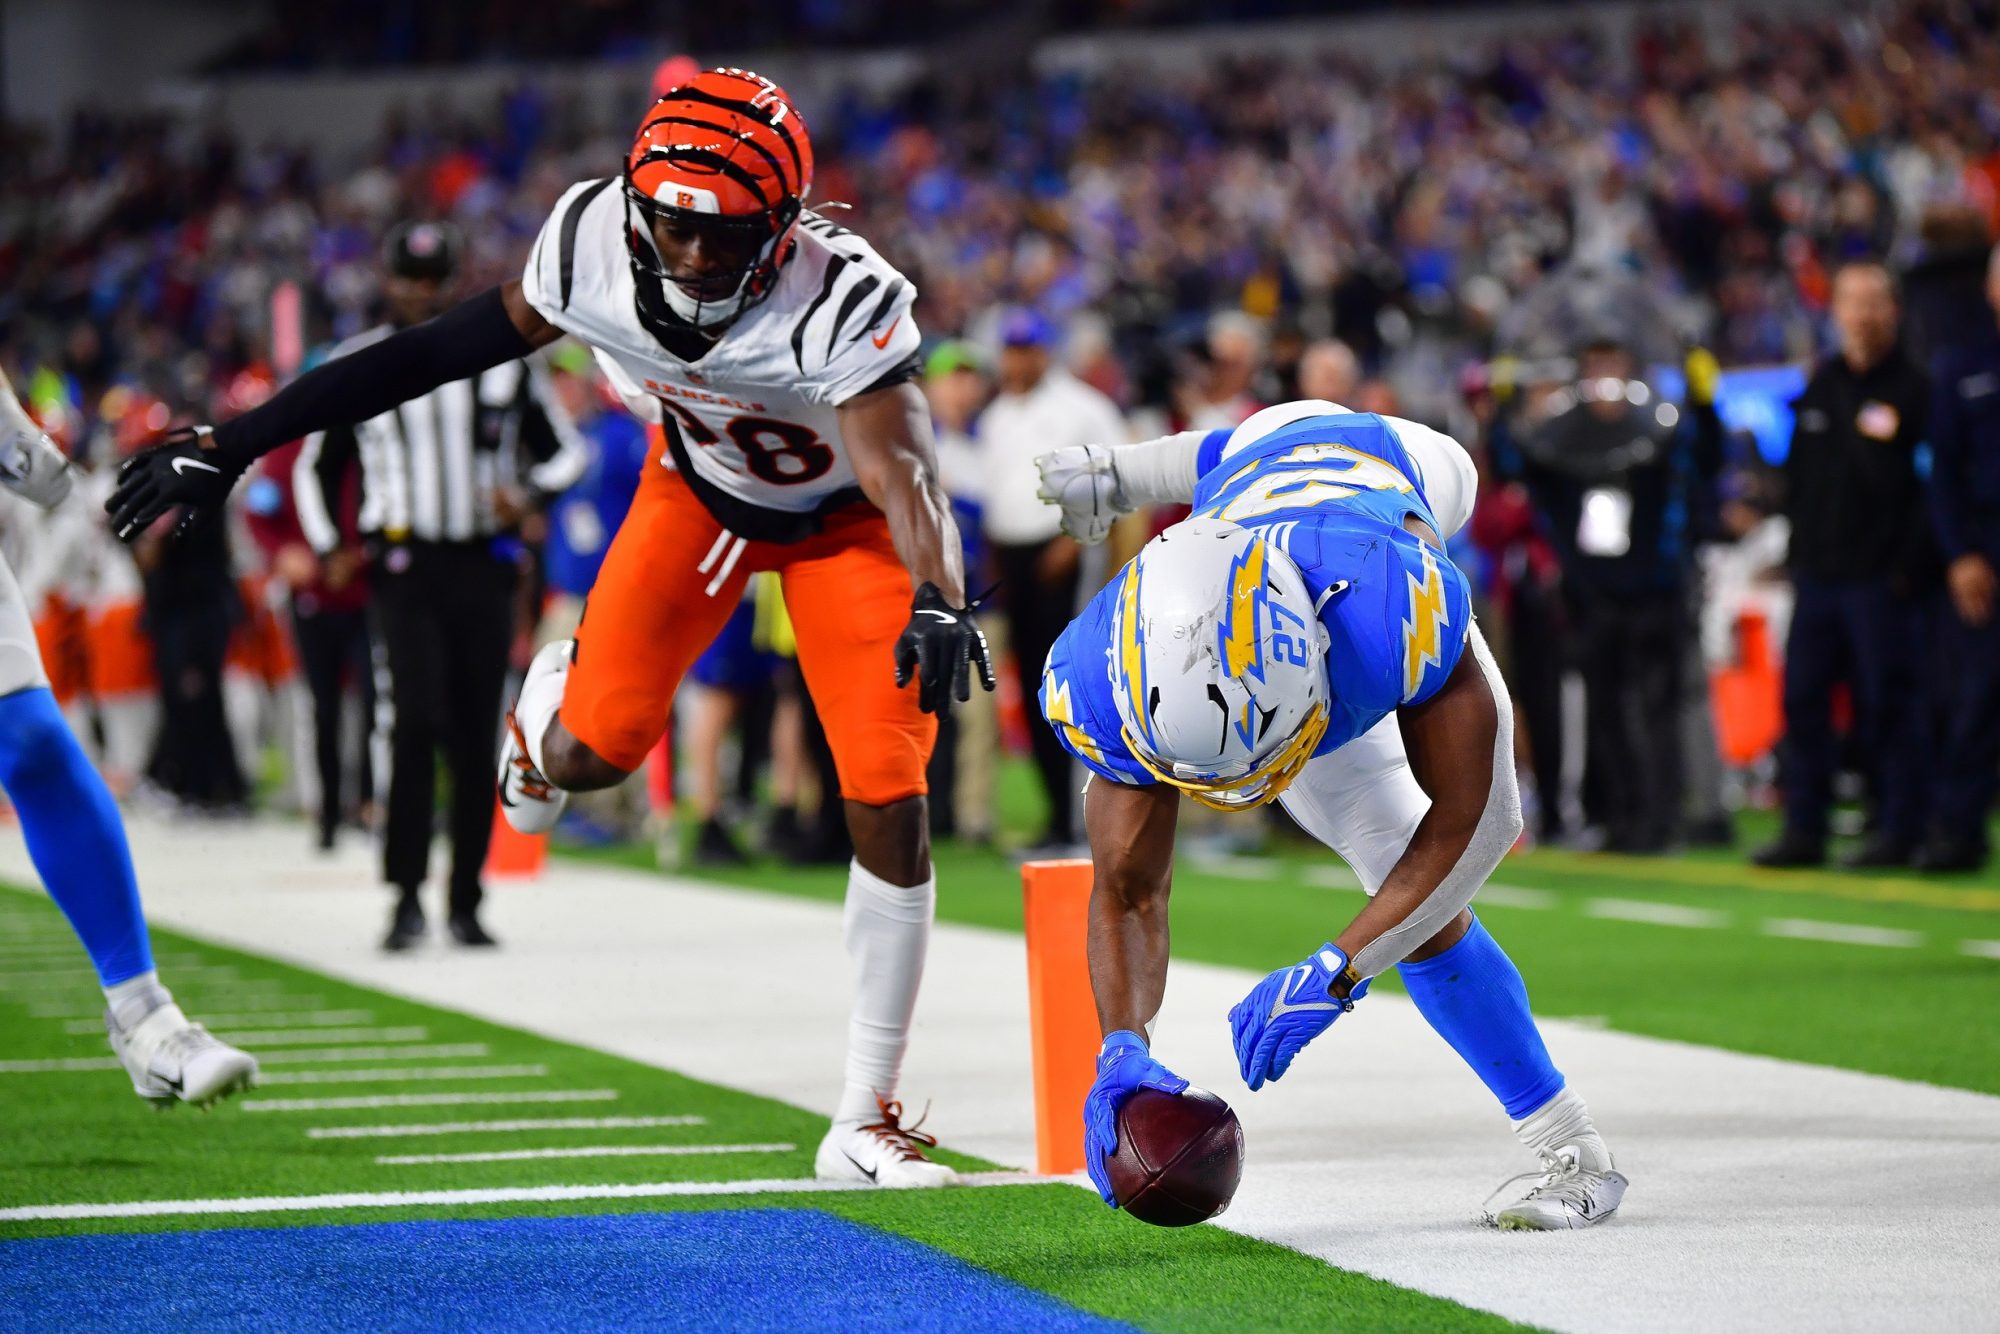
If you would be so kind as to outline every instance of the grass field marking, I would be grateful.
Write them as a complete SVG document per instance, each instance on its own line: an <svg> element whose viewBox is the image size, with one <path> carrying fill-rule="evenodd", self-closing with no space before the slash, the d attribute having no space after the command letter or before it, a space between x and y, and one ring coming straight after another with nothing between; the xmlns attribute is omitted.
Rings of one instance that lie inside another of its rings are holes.
<svg viewBox="0 0 2000 1334"><path fill-rule="evenodd" d="M94 983L97 979L87 960L80 958L73 967L29 971L0 972L0 988L13 988L26 985L40 985L52 981L88 979ZM175 986L194 980L207 979L220 982L241 981L239 969L231 965L170 970Z"/></svg>
<svg viewBox="0 0 2000 1334"><path fill-rule="evenodd" d="M1592 876L1621 875L1643 880L1674 882L1727 890L1750 890L1827 896L1881 904L1904 904L1976 912L2000 912L2000 889L1964 888L1924 880L1870 877L1821 871L1767 869L1735 863L1576 852L1559 849L1539 849L1531 855L1534 869L1562 874Z"/></svg>
<svg viewBox="0 0 2000 1334"><path fill-rule="evenodd" d="M1507 884L1488 883L1476 892L1473 904L1533 910L1547 910L1556 908L1560 897L1551 891Z"/></svg>
<svg viewBox="0 0 2000 1334"><path fill-rule="evenodd" d="M1684 928L1714 929L1729 926L1730 915L1720 911L1652 901L1617 898L1593 898L1586 901L1584 908L1585 915L1596 918Z"/></svg>
<svg viewBox="0 0 2000 1334"><path fill-rule="evenodd" d="M272 995L265 992L242 998L235 1003L234 1010L247 1013L288 1010L301 1012L348 1013L362 1015L362 1021L372 1017L372 1011L320 1011L325 999L317 995L299 996ZM80 1021L87 1018L95 1020L98 1027L102 1027L103 1007L101 1002L95 1009L79 1010L74 1005L30 1004L28 1013L35 1018ZM203 996L203 1005L221 1008L214 996ZM199 1012L190 1017L209 1022L209 1013Z"/></svg>
<svg viewBox="0 0 2000 1334"><path fill-rule="evenodd" d="M228 1215L491 1204L777 1193L824 1193L877 1190L871 1183L802 1178L722 1181L447 1189L196 1200L165 1200L25 1206L0 1209L0 1223L172 1216ZM1067 1180L1016 1172L960 1173L957 1185L976 1188L1050 1184Z"/></svg>
<svg viewBox="0 0 2000 1334"><path fill-rule="evenodd" d="M1962 953L1972 957L2000 960L2000 940L1962 940L1960 948Z"/></svg>
<svg viewBox="0 0 2000 1334"><path fill-rule="evenodd" d="M1273 859L1216 853L1212 854L1190 854L1185 861L1193 869L1226 878L1262 881L1277 880L1285 871L1283 864Z"/></svg>
<svg viewBox="0 0 2000 1334"><path fill-rule="evenodd" d="M616 1089L581 1089L577 1090L534 1090L511 1092L475 1092L344 1096L271 1099L250 1097L238 1101L238 1110L247 1114L272 1113L309 1113L333 1111L480 1105L547 1104L616 1101L621 1095Z"/></svg>
<svg viewBox="0 0 2000 1334"><path fill-rule="evenodd" d="M708 1119L698 1114L631 1117L518 1118L509 1120L467 1121L401 1125L307 1128L305 1137L315 1140L412 1137L488 1133L509 1133L523 1131L627 1129L706 1125Z"/></svg>
<svg viewBox="0 0 2000 1334"><path fill-rule="evenodd" d="M264 1049L254 1053L261 1064L329 1064L380 1060L476 1058L490 1055L490 1045L485 1043L442 1043L404 1046L361 1046Z"/></svg>
<svg viewBox="0 0 2000 1334"><path fill-rule="evenodd" d="M386 1155L375 1157L378 1165L427 1165L624 1157L688 1156L787 1153L797 1150L794 1143L769 1142L740 1144L622 1146L604 1145L437 1154Z"/></svg>
<svg viewBox="0 0 2000 1334"><path fill-rule="evenodd" d="M29 1060L0 1060L0 1074L65 1073L121 1069L121 1062L115 1057L56 1058Z"/></svg>
<svg viewBox="0 0 2000 1334"><path fill-rule="evenodd" d="M354 1070L310 1070L261 1073L258 1078L259 1086L347 1083L371 1083L426 1082L547 1076L547 1067L541 1064L514 1064L509 1065L440 1067L407 1069L385 1067Z"/></svg>
<svg viewBox="0 0 2000 1334"><path fill-rule="evenodd" d="M1762 934L1774 937L1882 947L1913 948L1920 946L1925 939L1922 933L1908 930L1790 918L1764 919L1761 925Z"/></svg>
<svg viewBox="0 0 2000 1334"><path fill-rule="evenodd" d="M1363 888L1359 879L1351 869L1343 865L1322 865L1307 866L1302 872L1300 878L1307 884L1316 888L1338 891L1359 891Z"/></svg>
<svg viewBox="0 0 2000 1334"><path fill-rule="evenodd" d="M334 1045L372 1043L419 1043L428 1040L429 1031L426 1027L412 1025L347 1028L287 1027L254 1029L224 1028L219 1024L208 1024L223 1040L238 1046L258 1047L310 1041Z"/></svg>

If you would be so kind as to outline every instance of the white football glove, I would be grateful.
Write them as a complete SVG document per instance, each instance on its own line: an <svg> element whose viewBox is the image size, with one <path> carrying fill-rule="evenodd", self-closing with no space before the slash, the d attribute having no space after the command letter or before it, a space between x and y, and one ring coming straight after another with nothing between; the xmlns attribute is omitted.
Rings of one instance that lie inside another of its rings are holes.
<svg viewBox="0 0 2000 1334"><path fill-rule="evenodd" d="M1133 511L1133 506L1125 497L1114 466L1113 449L1103 445L1065 446L1035 459L1042 482L1037 495L1042 499L1061 508L1061 531L1087 545L1102 544L1118 518Z"/></svg>
<svg viewBox="0 0 2000 1334"><path fill-rule="evenodd" d="M65 455L25 412L5 374L0 370L0 483L43 509L53 508L69 495L74 480Z"/></svg>

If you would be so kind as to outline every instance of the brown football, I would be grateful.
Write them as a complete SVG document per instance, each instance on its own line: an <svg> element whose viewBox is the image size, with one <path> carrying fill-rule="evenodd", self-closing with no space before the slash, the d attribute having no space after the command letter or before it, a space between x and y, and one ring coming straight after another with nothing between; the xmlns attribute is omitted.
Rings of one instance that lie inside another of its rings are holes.
<svg viewBox="0 0 2000 1334"><path fill-rule="evenodd" d="M1244 1138L1236 1114L1224 1101L1206 1090L1191 1086L1179 1096L1141 1088L1123 1103L1118 1115L1118 1147L1108 1164L1109 1179L1121 1208L1141 1221L1164 1227L1186 1226L1217 1216L1229 1205L1241 1177Z"/></svg>

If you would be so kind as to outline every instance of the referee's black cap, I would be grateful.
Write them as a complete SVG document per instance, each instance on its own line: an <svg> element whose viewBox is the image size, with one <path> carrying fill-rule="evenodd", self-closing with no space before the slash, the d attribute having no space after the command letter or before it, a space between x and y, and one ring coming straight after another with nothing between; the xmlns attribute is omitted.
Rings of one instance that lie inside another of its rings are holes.
<svg viewBox="0 0 2000 1334"><path fill-rule="evenodd" d="M462 259L463 243L457 227L443 222L407 222L396 225L389 233L384 244L384 265L395 276L418 280L449 281L455 274Z"/></svg>

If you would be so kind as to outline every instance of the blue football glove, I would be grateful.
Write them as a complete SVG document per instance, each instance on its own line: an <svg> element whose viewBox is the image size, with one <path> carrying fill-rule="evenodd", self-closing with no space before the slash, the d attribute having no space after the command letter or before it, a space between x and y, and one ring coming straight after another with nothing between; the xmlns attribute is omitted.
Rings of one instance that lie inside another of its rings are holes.
<svg viewBox="0 0 2000 1334"><path fill-rule="evenodd" d="M1300 1050L1325 1031L1367 991L1368 980L1358 981L1346 999L1333 995L1332 984L1350 968L1347 956L1329 942L1302 963L1273 971L1230 1011L1232 1035L1242 1077L1252 1091L1281 1077Z"/></svg>
<svg viewBox="0 0 2000 1334"><path fill-rule="evenodd" d="M1188 1088L1188 1080L1174 1075L1151 1056L1146 1038L1126 1029L1107 1034L1097 1062L1097 1077L1084 1102L1086 1167L1105 1204L1117 1208L1105 1162L1117 1149L1117 1111L1135 1091L1144 1087L1177 1096Z"/></svg>

